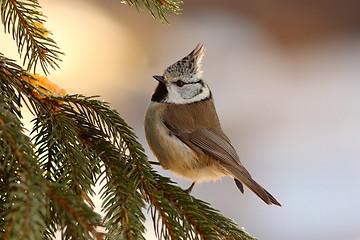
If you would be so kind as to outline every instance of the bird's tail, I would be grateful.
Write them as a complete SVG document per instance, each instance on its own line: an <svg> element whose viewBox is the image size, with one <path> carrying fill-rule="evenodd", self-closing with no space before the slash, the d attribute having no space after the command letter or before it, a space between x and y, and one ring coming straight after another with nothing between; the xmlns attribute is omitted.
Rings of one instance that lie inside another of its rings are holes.
<svg viewBox="0 0 360 240"><path fill-rule="evenodd" d="M242 171L237 170L239 169L230 168L227 169L230 171L234 178L236 185L243 194L244 190L242 184L246 186L252 191L266 203L270 205L275 204L273 205L281 206L281 205L270 193L254 180L251 176L245 169L241 169Z"/></svg>

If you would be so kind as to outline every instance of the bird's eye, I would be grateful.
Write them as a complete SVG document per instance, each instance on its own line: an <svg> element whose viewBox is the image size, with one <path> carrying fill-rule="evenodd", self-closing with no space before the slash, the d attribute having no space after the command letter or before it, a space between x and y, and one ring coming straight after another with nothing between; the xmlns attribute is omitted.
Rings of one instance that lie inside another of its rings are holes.
<svg viewBox="0 0 360 240"><path fill-rule="evenodd" d="M183 81L179 80L176 82L176 85L179 87L183 87L185 84Z"/></svg>

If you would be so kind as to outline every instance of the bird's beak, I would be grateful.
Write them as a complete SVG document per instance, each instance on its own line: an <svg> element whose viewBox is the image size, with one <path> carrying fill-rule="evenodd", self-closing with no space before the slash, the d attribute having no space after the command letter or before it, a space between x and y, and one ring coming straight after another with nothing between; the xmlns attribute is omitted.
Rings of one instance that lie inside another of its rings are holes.
<svg viewBox="0 0 360 240"><path fill-rule="evenodd" d="M165 80L163 76L158 75L154 75L153 78L159 82L165 84Z"/></svg>

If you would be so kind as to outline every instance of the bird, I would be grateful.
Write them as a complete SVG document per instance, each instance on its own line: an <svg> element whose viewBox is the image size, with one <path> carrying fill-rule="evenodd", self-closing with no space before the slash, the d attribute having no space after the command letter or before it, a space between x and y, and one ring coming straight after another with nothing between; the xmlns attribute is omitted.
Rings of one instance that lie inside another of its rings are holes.
<svg viewBox="0 0 360 240"><path fill-rule="evenodd" d="M144 127L146 139L151 150L158 161L157 163L164 169L169 170L179 177L190 180L193 182L187 191L190 192L196 183L220 179L225 176L233 178L239 190L244 194L244 185L253 192L268 205L282 206L271 194L255 181L243 165L235 149L222 129L215 107L213 95L208 85L203 78L202 61L205 49L201 43L188 55L166 68L163 75L154 75L153 78L159 82L152 96L145 114Z"/></svg>

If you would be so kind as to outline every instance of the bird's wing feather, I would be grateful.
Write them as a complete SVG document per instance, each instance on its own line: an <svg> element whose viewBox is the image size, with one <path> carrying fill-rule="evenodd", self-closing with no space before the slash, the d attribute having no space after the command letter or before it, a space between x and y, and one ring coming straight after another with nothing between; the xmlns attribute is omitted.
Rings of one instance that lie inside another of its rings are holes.
<svg viewBox="0 0 360 240"><path fill-rule="evenodd" d="M227 169L229 169L225 166L231 166L231 169L235 169L237 170L246 177L251 177L250 173L243 167L235 150L231 144L229 140L223 132L217 130L205 128L201 128L189 133L180 132L176 127L169 123L164 122L165 126L176 136L189 147L199 154L206 154L212 157L217 160Z"/></svg>
<svg viewBox="0 0 360 240"><path fill-rule="evenodd" d="M236 185L243 194L244 189L242 183L249 187L250 189L268 204L273 204L281 206L281 205L273 196L254 180L252 178L250 174L240 162L239 158L235 150L223 132L215 131L210 129L206 129L202 128L204 129L199 129L189 134L189 142L200 148L204 152L217 160L219 160L222 166L233 175Z"/></svg>

